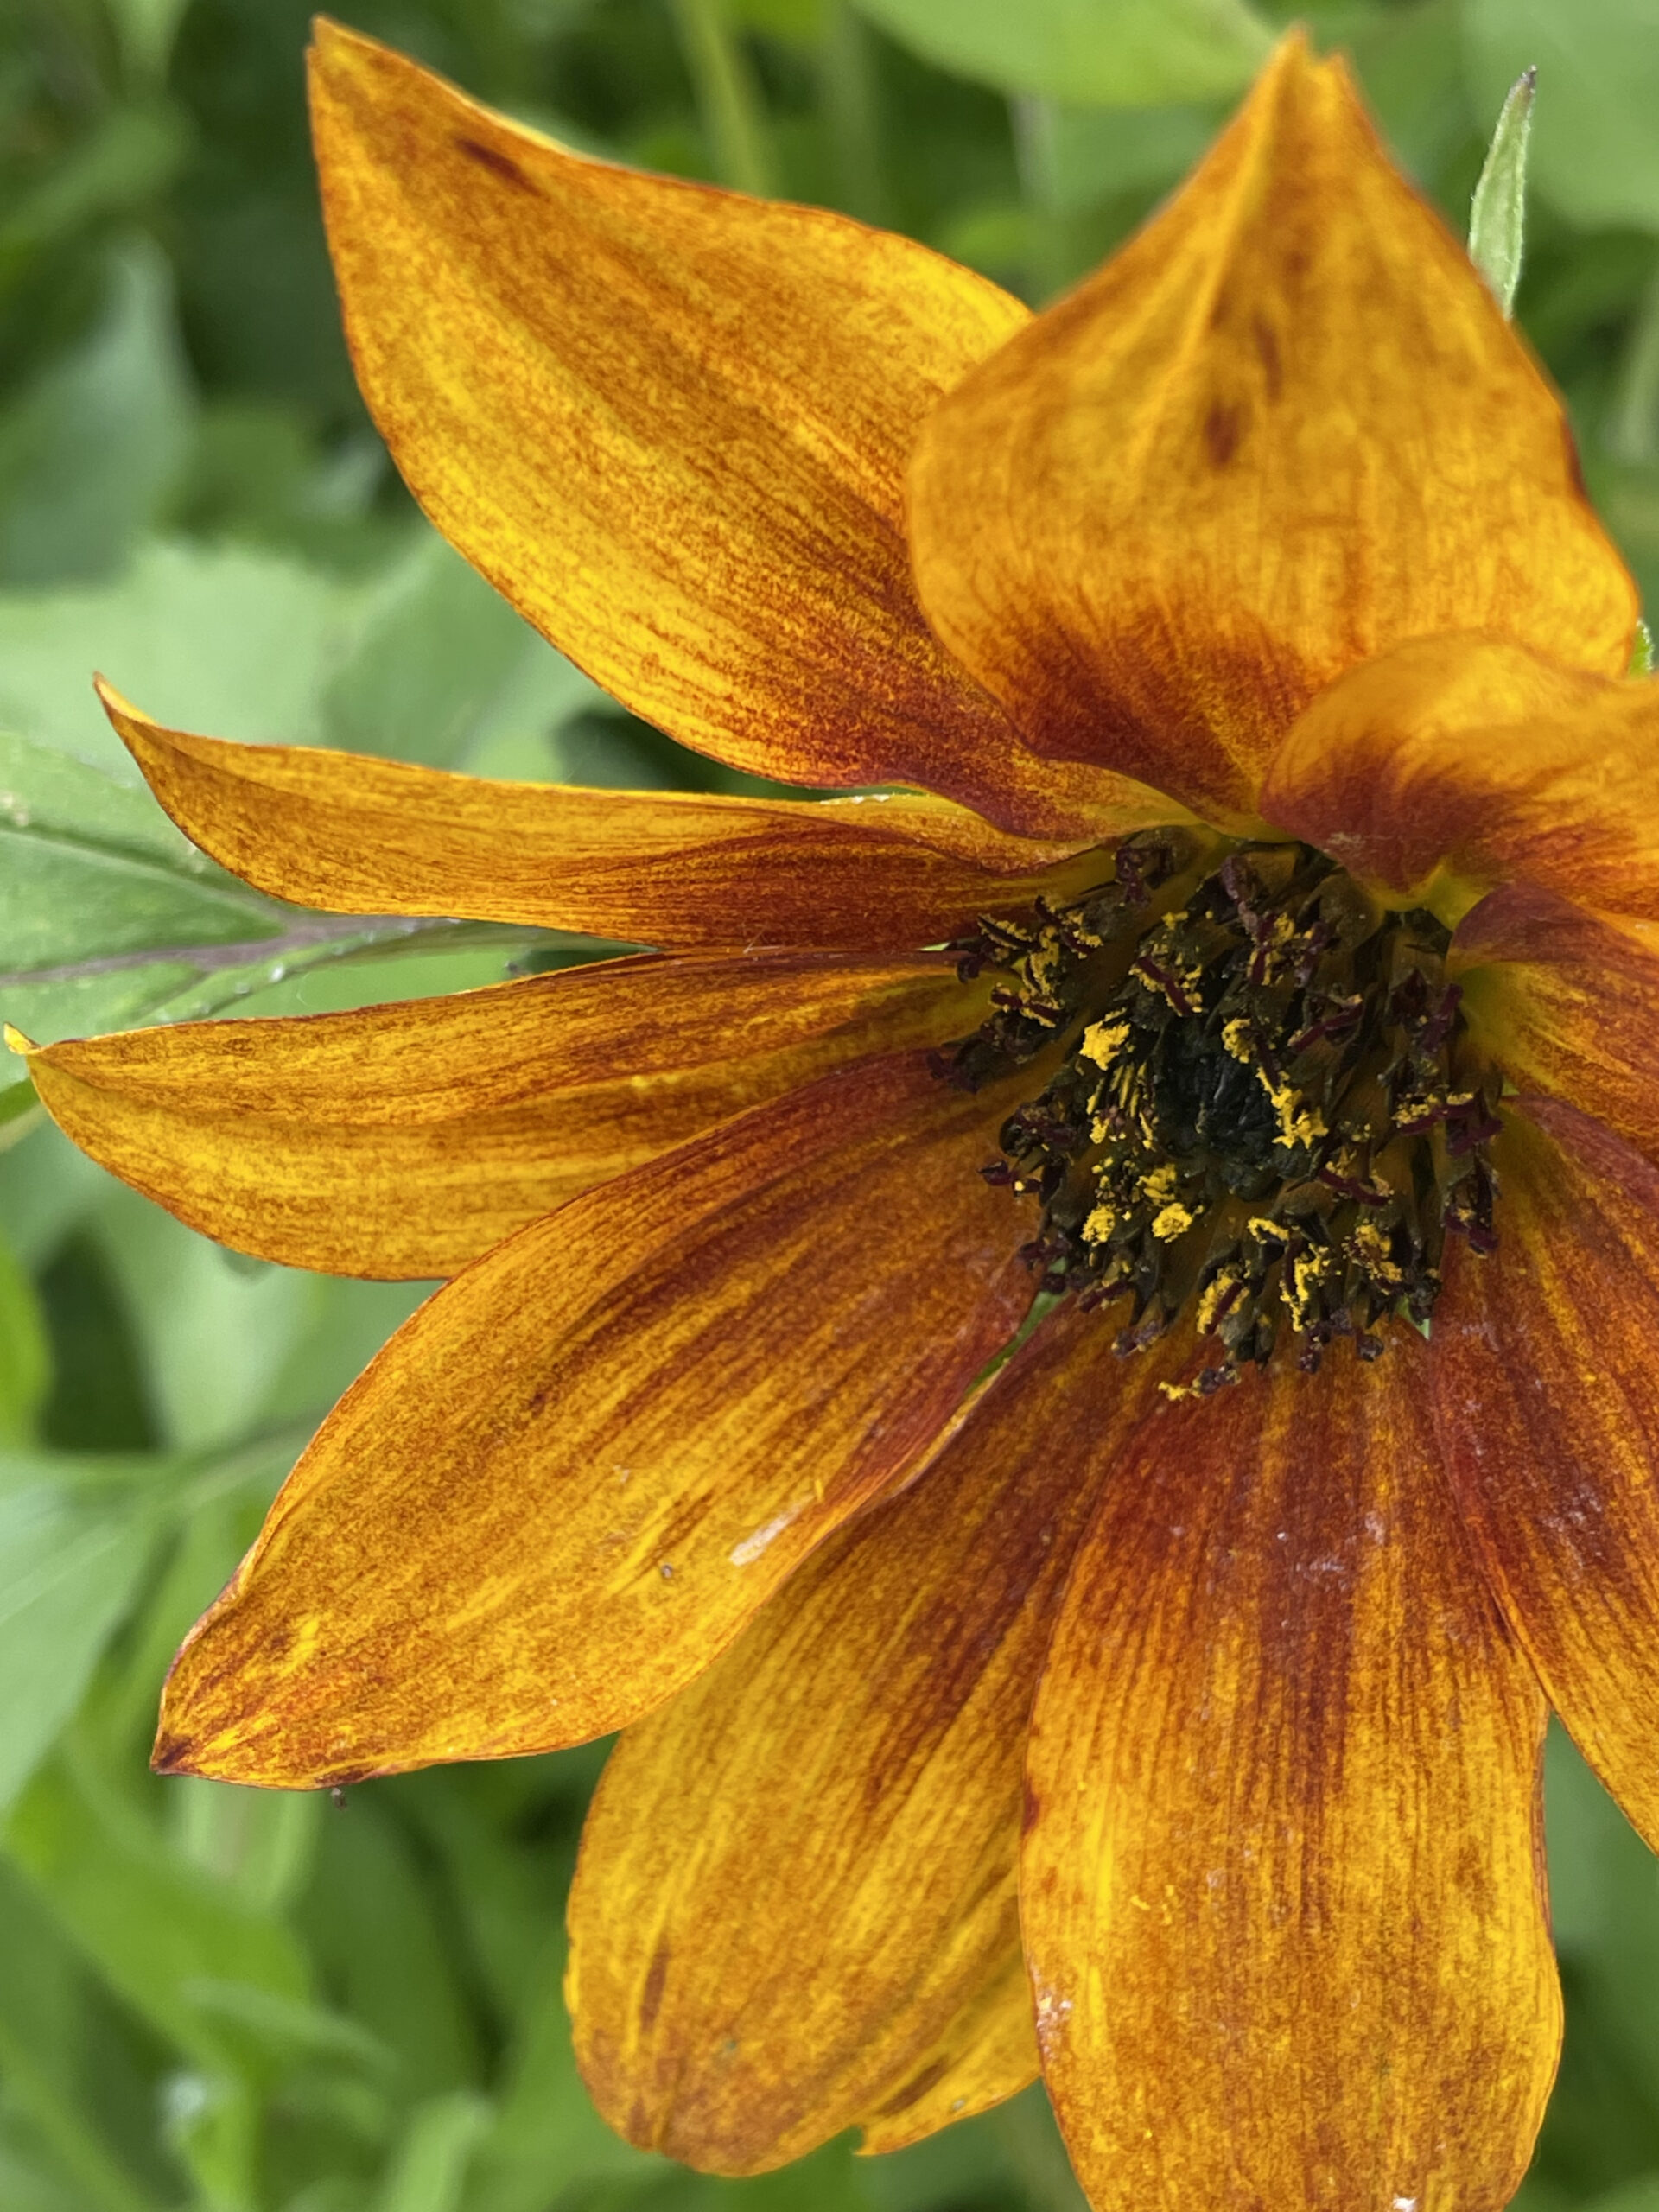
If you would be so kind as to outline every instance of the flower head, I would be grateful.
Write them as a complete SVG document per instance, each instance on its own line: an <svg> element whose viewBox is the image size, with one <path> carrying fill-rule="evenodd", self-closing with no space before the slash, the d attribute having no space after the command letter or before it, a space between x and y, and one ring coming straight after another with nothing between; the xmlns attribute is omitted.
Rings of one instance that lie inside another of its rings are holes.
<svg viewBox="0 0 1659 2212"><path fill-rule="evenodd" d="M86 1148L210 1234L276 1260L372 1275L450 1276L334 1409L173 1673L160 1765L287 1787L624 1734L594 1803L572 1904L571 1997L587 2079L625 2133L720 2171L772 2166L853 2123L889 2148L1046 2075L1081 2177L1097 2206L1497 2207L1522 2171L1554 2068L1560 2017L1535 1839L1541 1725L1552 1703L1640 1828L1659 1840L1659 1281L1657 693L1629 681L1634 592L1586 502L1559 403L1456 244L1381 152L1342 68L1289 38L1192 180L1109 264L1041 316L904 238L581 159L499 118L371 41L323 26L313 81L329 236L365 396L428 513L518 607L631 707L721 760L798 784L898 787L827 803L557 791L167 731L111 694L108 707L163 804L203 847L265 890L340 911L466 914L602 934L656 950L445 1000L283 1023L188 1025L35 1052L41 1096Z"/></svg>

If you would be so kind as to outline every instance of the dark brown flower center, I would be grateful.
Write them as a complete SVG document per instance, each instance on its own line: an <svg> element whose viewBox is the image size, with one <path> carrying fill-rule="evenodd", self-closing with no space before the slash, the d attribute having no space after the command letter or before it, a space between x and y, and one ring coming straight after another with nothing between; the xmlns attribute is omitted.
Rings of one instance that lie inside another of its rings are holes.
<svg viewBox="0 0 1659 2212"><path fill-rule="evenodd" d="M1027 1064L1047 1077L1041 1093L1007 1118L987 1178L1041 1202L1040 1230L1025 1250L1049 1293L1076 1294L1085 1306L1133 1300L1116 1348L1140 1350L1187 1311L1216 1353L1188 1388L1205 1395L1290 1338L1311 1373L1334 1338L1349 1336L1362 1359L1379 1357L1389 1318L1427 1324L1440 1287L1440 1259L1449 1231L1490 1252L1496 1182L1486 1149L1498 1130L1498 1077L1478 1060L1444 963L1449 933L1428 911L1386 911L1324 855L1301 844L1240 844L1219 864L1185 831L1146 832L1118 849L1112 879L1071 906L982 921L980 934L959 945L963 977L1001 969L991 1018L944 1064L951 1079L971 1089Z"/></svg>

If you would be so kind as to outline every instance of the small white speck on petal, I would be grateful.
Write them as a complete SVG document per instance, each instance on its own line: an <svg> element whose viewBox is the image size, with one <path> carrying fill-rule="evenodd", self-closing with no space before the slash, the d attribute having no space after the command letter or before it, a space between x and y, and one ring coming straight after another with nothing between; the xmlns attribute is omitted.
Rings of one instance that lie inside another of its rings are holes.
<svg viewBox="0 0 1659 2212"><path fill-rule="evenodd" d="M760 1557L771 1545L798 1516L801 1508L796 1505L776 1516L734 1548L729 1555L730 1563L738 1567L745 1567Z"/></svg>

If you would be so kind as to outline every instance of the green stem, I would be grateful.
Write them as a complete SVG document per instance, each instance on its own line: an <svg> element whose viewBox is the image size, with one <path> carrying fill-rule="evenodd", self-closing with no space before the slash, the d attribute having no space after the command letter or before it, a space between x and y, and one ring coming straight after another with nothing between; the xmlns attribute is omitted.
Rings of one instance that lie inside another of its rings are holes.
<svg viewBox="0 0 1659 2212"><path fill-rule="evenodd" d="M672 0L674 16L701 120L722 182L761 198L776 196L777 186L763 101L747 56L734 33L724 0Z"/></svg>
<svg viewBox="0 0 1659 2212"><path fill-rule="evenodd" d="M154 2201L137 2186L91 2133L76 2110L59 2092L10 2024L0 2019L0 2070L16 2101L88 2207L101 2212L155 2212Z"/></svg>
<svg viewBox="0 0 1659 2212"><path fill-rule="evenodd" d="M870 31L848 0L827 0L821 67L823 100L834 152L840 204L849 212L870 224L885 225L891 219L882 153L879 99Z"/></svg>

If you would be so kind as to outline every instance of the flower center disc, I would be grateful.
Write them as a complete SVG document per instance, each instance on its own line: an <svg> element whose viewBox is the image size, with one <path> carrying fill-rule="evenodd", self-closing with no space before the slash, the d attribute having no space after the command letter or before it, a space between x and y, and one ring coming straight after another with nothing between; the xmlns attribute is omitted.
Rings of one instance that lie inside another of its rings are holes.
<svg viewBox="0 0 1659 2212"><path fill-rule="evenodd" d="M1134 1314L1116 1341L1123 1354L1145 1347L1187 1310L1219 1353L1186 1389L1207 1395L1251 1363L1266 1365L1285 1332L1300 1341L1298 1365L1313 1373L1333 1338L1348 1335L1366 1360L1385 1349L1376 1327L1390 1315L1426 1325L1440 1287L1439 1262L1448 1230L1490 1252L1496 1182L1485 1149L1498 1130L1498 1077L1477 1060L1444 960L1449 933L1431 912L1386 911L1324 855L1302 844L1242 845L1202 875L1195 840L1178 830L1143 833L1118 849L1114 879L1069 906L982 922L980 935L958 946L963 978L1001 969L992 1015L948 1064L952 1080L970 1088L1027 1063L1050 1069L1041 1094L1008 1116L988 1179L1041 1200L1041 1230L1025 1250L1049 1293L1077 1294L1085 1306L1129 1295Z"/></svg>

